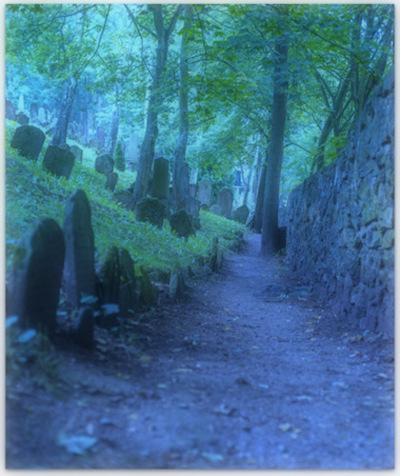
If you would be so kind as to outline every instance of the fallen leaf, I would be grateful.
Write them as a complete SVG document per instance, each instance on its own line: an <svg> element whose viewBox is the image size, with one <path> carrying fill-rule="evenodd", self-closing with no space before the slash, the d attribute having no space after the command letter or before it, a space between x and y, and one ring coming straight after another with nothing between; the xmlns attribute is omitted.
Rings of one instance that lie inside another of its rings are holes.
<svg viewBox="0 0 400 476"><path fill-rule="evenodd" d="M223 455L215 453L203 452L201 454L203 457L211 462L216 462L223 461L224 459Z"/></svg>
<svg viewBox="0 0 400 476"><path fill-rule="evenodd" d="M292 427L292 425L288 423L284 423L279 425L279 429L284 432L285 432L289 431Z"/></svg>
<svg viewBox="0 0 400 476"><path fill-rule="evenodd" d="M83 436L68 436L63 433L61 433L58 438L58 444L64 447L69 453L73 454L82 455L97 442L97 439L93 437Z"/></svg>

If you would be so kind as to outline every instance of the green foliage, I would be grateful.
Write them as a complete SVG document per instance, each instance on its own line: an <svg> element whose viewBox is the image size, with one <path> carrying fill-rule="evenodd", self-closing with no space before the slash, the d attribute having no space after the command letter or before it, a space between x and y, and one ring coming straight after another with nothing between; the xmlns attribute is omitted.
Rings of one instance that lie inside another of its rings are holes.
<svg viewBox="0 0 400 476"><path fill-rule="evenodd" d="M38 162L26 160L7 145L6 150L6 236L7 270L10 271L14 254L18 251L18 243L33 223L47 217L52 217L62 226L65 213L65 206L68 196L78 189L84 190L88 197L92 210L92 223L94 230L98 261L103 259L111 245L127 249L136 263L148 269L166 275L177 266L189 266L199 258L208 256L211 246L212 237L217 234L224 250L239 241L244 232L245 228L237 223L205 212L201 213L202 230L186 241L172 233L169 223L165 220L161 230L149 223L136 222L134 213L120 206L112 197L112 193L104 188L104 177L96 172L91 161L83 164L76 163L69 180L53 176L42 168L43 152ZM6 143L9 144L15 125L7 121Z"/></svg>
<svg viewBox="0 0 400 476"><path fill-rule="evenodd" d="M118 141L116 148L114 161L115 159L115 165L116 169L123 172L126 168L125 158L120 141Z"/></svg>

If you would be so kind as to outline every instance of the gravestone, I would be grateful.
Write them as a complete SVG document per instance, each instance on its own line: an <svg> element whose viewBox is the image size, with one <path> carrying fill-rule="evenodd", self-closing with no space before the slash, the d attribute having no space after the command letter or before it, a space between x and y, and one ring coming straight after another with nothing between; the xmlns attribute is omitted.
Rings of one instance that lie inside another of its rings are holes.
<svg viewBox="0 0 400 476"><path fill-rule="evenodd" d="M105 132L104 127L100 126L97 129L97 136L98 146L100 149L105 147Z"/></svg>
<svg viewBox="0 0 400 476"><path fill-rule="evenodd" d="M16 112L15 108L13 104L10 100L6 100L6 118L11 120L16 121Z"/></svg>
<svg viewBox="0 0 400 476"><path fill-rule="evenodd" d="M43 107L39 107L38 114L38 118L41 124L44 125L46 122L47 121L46 117L46 113L44 108Z"/></svg>
<svg viewBox="0 0 400 476"><path fill-rule="evenodd" d="M96 158L95 165L95 170L98 172L103 174L107 176L109 174L113 172L114 164L114 162L112 158L109 154L102 154Z"/></svg>
<svg viewBox="0 0 400 476"><path fill-rule="evenodd" d="M138 161L138 145L137 136L136 134L132 132L129 139L129 142L126 148L125 152L125 156L126 162L132 164L136 164Z"/></svg>
<svg viewBox="0 0 400 476"><path fill-rule="evenodd" d="M146 306L151 307L155 305L157 296L156 297L156 292L147 272L143 266L140 266L140 273L141 273L139 277L141 285L141 289L140 298L141 300Z"/></svg>
<svg viewBox="0 0 400 476"><path fill-rule="evenodd" d="M222 217L223 216L227 218L231 218L232 214L233 194L232 190L227 187L223 187L218 193L217 200L217 204L221 206L222 213Z"/></svg>
<svg viewBox="0 0 400 476"><path fill-rule="evenodd" d="M14 275L12 296L15 303L13 307L20 318L20 322L26 327L32 327L44 332L48 332L49 336L53 336L56 325L56 315L59 299L65 253L65 246L63 232L55 220L48 218L41 221L31 234L17 251L14 257Z"/></svg>
<svg viewBox="0 0 400 476"><path fill-rule="evenodd" d="M95 279L94 256L94 235L91 222L91 211L90 204L84 191L79 190L69 197L66 207L65 216L63 227L66 250L65 256L64 277L66 295L69 302L76 307L80 306L81 300L87 296L95 296Z"/></svg>
<svg viewBox="0 0 400 476"><path fill-rule="evenodd" d="M70 152L72 152L75 157L76 160L80 163L82 163L83 159L83 150L79 147L75 145L72 145L70 148Z"/></svg>
<svg viewBox="0 0 400 476"><path fill-rule="evenodd" d="M203 179L198 182L197 189L197 198L200 202L202 207L204 204L206 207L210 207L211 203L212 188L212 184L210 180L207 179Z"/></svg>
<svg viewBox="0 0 400 476"><path fill-rule="evenodd" d="M118 174L114 172L113 172L109 174L108 173L105 185L105 188L113 192L116 186L118 179Z"/></svg>
<svg viewBox="0 0 400 476"><path fill-rule="evenodd" d="M43 165L46 170L58 177L62 177L69 178L73 168L75 162L75 158L74 154L70 151L68 147L60 147L53 145L49 145L46 151L45 156L43 161Z"/></svg>
<svg viewBox="0 0 400 476"><path fill-rule="evenodd" d="M210 207L209 211L215 215L222 216L222 209L220 205L218 204L214 204Z"/></svg>
<svg viewBox="0 0 400 476"><path fill-rule="evenodd" d="M33 160L37 160L41 151L43 144L45 140L45 135L39 128L32 126L27 125L25 126L21 126L17 128L11 141L10 146L18 151L20 155Z"/></svg>
<svg viewBox="0 0 400 476"><path fill-rule="evenodd" d="M185 288L185 284L184 280L183 273L177 269L175 269L175 270L171 272L169 283L169 296L171 299L175 299L180 297L183 295Z"/></svg>
<svg viewBox="0 0 400 476"><path fill-rule="evenodd" d="M115 246L111 246L107 253L105 260L101 267L100 272L100 277L102 284L102 301L105 303L113 303L117 304L119 300L120 270L119 272L119 257L118 248Z"/></svg>
<svg viewBox="0 0 400 476"><path fill-rule="evenodd" d="M137 309L138 305L138 301L136 293L136 282L134 262L126 249L122 248L118 249L119 259L119 268L120 272L119 291L119 299L118 303L122 314L126 314Z"/></svg>
<svg viewBox="0 0 400 476"><path fill-rule="evenodd" d="M158 198L150 197L146 197L140 200L136 206L135 213L137 220L143 222L149 222L158 227L162 229L163 221L168 215L168 209L165 203Z"/></svg>
<svg viewBox="0 0 400 476"><path fill-rule="evenodd" d="M249 215L249 210L246 204L244 204L235 210L233 214L233 219L243 224L245 224Z"/></svg>
<svg viewBox="0 0 400 476"><path fill-rule="evenodd" d="M89 308L81 308L77 317L75 325L73 330L73 334L74 342L81 347L85 348L90 350L94 348L95 344L94 337L94 323L95 319L94 316L93 309Z"/></svg>
<svg viewBox="0 0 400 476"><path fill-rule="evenodd" d="M187 239L190 235L195 234L195 230L193 224L193 220L191 216L183 209L176 213L170 216L170 221L171 229L175 232L177 236Z"/></svg>
<svg viewBox="0 0 400 476"><path fill-rule="evenodd" d="M31 119L37 118L38 117L38 113L39 107L37 103L31 103L30 108L30 115Z"/></svg>
<svg viewBox="0 0 400 476"><path fill-rule="evenodd" d="M98 147L99 146L97 137L93 137L86 143L87 147L97 149Z"/></svg>
<svg viewBox="0 0 400 476"><path fill-rule="evenodd" d="M23 112L18 112L16 118L17 122L21 125L28 125L29 123L29 117Z"/></svg>
<svg viewBox="0 0 400 476"><path fill-rule="evenodd" d="M119 190L113 193L113 199L120 203L121 205L127 209L132 211L135 210L135 201L134 203L132 192L127 190Z"/></svg>
<svg viewBox="0 0 400 476"><path fill-rule="evenodd" d="M161 199L168 199L169 195L169 161L160 156L159 158L155 159L154 164L153 180L152 187L151 196L155 198Z"/></svg>

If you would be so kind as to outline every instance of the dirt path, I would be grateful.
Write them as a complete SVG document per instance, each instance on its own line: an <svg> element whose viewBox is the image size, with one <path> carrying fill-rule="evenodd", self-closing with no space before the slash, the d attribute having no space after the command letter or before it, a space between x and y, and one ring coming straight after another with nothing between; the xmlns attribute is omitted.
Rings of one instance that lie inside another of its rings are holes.
<svg viewBox="0 0 400 476"><path fill-rule="evenodd" d="M16 383L7 398L8 424L7 454L9 467L81 468L294 469L355 469L392 468L394 464L394 420L393 342L374 335L341 327L307 290L297 289L279 257L267 262L258 257L260 235L251 235L242 253L227 257L220 274L193 284L186 298L176 303L166 303L161 310L146 317L146 335L137 336L133 346L126 346L128 331L124 334L125 345L116 345L107 353L97 350L94 354L68 349L63 350L60 374L64 380L55 384L59 397L33 388L27 380ZM61 435L94 437L95 444L81 455L74 455L60 444Z"/></svg>

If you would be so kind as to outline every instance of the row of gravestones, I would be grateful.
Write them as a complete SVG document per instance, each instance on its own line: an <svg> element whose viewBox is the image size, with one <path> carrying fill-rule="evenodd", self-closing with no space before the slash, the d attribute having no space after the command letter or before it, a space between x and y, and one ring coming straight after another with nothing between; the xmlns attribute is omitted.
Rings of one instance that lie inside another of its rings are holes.
<svg viewBox="0 0 400 476"><path fill-rule="evenodd" d="M216 203L212 204L212 182L207 179L201 179L197 185L197 191L195 186L192 193L196 193L196 197L200 202L202 208L207 209L214 214L238 221L245 224L249 215L249 209L245 204L233 211L232 212L233 200L233 193L231 189L227 187L223 187L218 193Z"/></svg>
<svg viewBox="0 0 400 476"><path fill-rule="evenodd" d="M7 315L16 314L24 327L32 327L48 334L50 338L54 337L57 321L57 313L61 289L68 304L78 311L72 330L76 343L84 347L91 348L94 344L94 325L110 328L118 322L118 316L127 316L131 312L137 311L142 304L153 306L156 297L154 288L145 270L141 266L140 287L136 278L134 263L128 251L122 248L111 247L97 276L95 270L95 241L91 221L91 210L89 202L84 191L78 190L67 201L64 221L62 229L53 218L48 218L41 221L19 246L14 256L12 281L7 293Z"/></svg>
<svg viewBox="0 0 400 476"><path fill-rule="evenodd" d="M67 303L76 311L71 332L76 344L89 349L94 347L94 330L96 325L105 328L115 327L120 321L138 311L143 306L150 307L155 305L157 300L156 290L144 268L140 266L140 276L135 276L135 264L127 250L111 245L97 275L95 269L95 239L91 221L91 206L84 191L79 190L70 196L66 204L64 221L62 229L53 218L43 219L19 245L14 255L11 285L6 291L6 316L17 315L22 326L26 328L35 328L53 338L56 332L58 308L62 291ZM182 293L185 286L183 272L177 269L170 274L169 289L170 298L174 298ZM215 238L207 266L213 271L218 271L222 261L222 254L218 246L218 239Z"/></svg>
<svg viewBox="0 0 400 476"><path fill-rule="evenodd" d="M83 157L83 151L78 146L65 144L64 146L60 147L53 145L49 145L46 151L43 161L43 165L46 170L59 177L69 178L76 160L82 163ZM17 128L11 141L11 147L18 151L20 155L32 160L38 160L40 154L45 140L45 135L42 130L34 126L28 125L24 125ZM118 180L118 174L113 172L114 162L110 155L104 154L96 158L95 165L95 169L106 176L105 188L114 191Z"/></svg>

